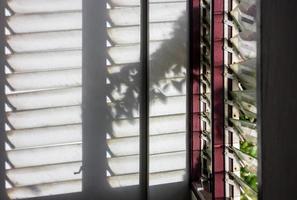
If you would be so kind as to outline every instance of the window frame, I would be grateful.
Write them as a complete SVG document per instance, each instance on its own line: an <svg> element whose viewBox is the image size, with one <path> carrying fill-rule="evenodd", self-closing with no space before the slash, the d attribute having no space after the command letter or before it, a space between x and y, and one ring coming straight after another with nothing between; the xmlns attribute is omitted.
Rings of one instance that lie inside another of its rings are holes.
<svg viewBox="0 0 297 200"><path fill-rule="evenodd" d="M4 30L5 24L5 15L4 10L6 5L4 0L0 0L0 53L0 112L1 116L5 113L5 86L4 88L5 80L5 68L4 70L5 62L5 28ZM5 146L5 118L6 117L0 117L0 199L7 200L8 198L6 193L5 182L6 173L5 168L5 159L6 155Z"/></svg>

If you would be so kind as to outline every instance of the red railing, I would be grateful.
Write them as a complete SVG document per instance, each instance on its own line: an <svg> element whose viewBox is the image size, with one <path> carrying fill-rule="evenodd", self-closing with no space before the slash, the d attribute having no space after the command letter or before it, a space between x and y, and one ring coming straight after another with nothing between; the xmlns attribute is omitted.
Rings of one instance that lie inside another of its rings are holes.
<svg viewBox="0 0 297 200"><path fill-rule="evenodd" d="M199 96L200 88L199 82L200 68L199 63L200 65L200 7L199 9L200 4L200 0L191 0L190 5L190 27L191 35L190 39L191 59L190 58L191 67L190 65L191 74L190 78L191 82L191 93L192 91L191 98L191 107L190 105L191 113L191 128L190 126L192 132L191 137L191 179L192 183L198 181L200 177L201 168L200 153L201 147L200 143L201 139L200 120L199 111L200 113L200 101Z"/></svg>
<svg viewBox="0 0 297 200"><path fill-rule="evenodd" d="M213 111L212 115L213 119L213 169L214 182L213 183L213 196L215 200L224 199L225 195L224 167L224 49L223 51L224 27L223 21L224 17L224 0L213 0L213 39L212 43L213 51L213 85Z"/></svg>

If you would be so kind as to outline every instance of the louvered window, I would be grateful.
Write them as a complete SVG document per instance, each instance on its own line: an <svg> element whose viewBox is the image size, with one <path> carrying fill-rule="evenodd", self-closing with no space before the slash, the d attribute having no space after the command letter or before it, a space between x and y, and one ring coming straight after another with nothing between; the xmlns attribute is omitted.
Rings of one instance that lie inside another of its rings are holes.
<svg viewBox="0 0 297 200"><path fill-rule="evenodd" d="M243 0L239 2L233 1L229 1L225 3L225 12L229 13L229 17L225 15L225 22L224 26L225 32L225 58L224 65L227 66L224 70L227 75L224 77L225 85L225 97L226 101L225 108L225 120L229 123L226 123L225 136L230 143L225 144L227 147L225 159L229 159L233 158L234 162L226 164L226 171L228 174L225 185L226 189L226 196L235 199L259 199L258 192L258 184L259 180L257 176L258 172L258 129L257 111L258 105L257 103L256 92L259 88L256 81L257 55L257 36L256 12L257 8L256 4L256 0Z"/></svg>
<svg viewBox="0 0 297 200"><path fill-rule="evenodd" d="M152 0L148 1L132 0L87 1L75 0L8 0L1 10L5 12L5 86L5 111L6 115L5 128L5 189L9 199L18 199L62 195L70 193L94 195L103 199L122 199L123 195L127 195L124 199L141 199L148 194L155 199L183 199L188 196L187 149L187 100L186 96L187 86L188 51L187 2L183 0ZM146 142L147 151L143 150L142 142ZM166 190L180 188L168 194ZM146 92L146 101L140 101ZM145 9L150 10L146 15L142 13ZM146 106L149 112L142 112ZM147 86L143 87L145 77ZM148 69L146 76L144 66ZM145 30L148 37L144 37Z"/></svg>
<svg viewBox="0 0 297 200"><path fill-rule="evenodd" d="M193 110L197 115L193 122L194 126L193 141L193 190L200 199L258 199L258 160L257 150L258 146L258 129L257 110L259 106L256 94L260 90L256 80L256 75L261 78L261 74L256 74L257 68L262 69L257 62L257 31L256 14L259 7L256 0L242 0L238 1L232 0L193 0L193 10L200 8L200 17L199 32L193 32L201 37L196 41L200 46L200 60L200 66L192 66L201 74L193 74L195 78L200 79L200 89L196 83L195 92L200 94L200 99L193 99L194 106ZM194 14L191 20L197 20Z"/></svg>
<svg viewBox="0 0 297 200"><path fill-rule="evenodd" d="M7 137L6 148L7 159L6 164L6 185L8 196L12 199L18 199L82 191L81 174L73 174L81 167L82 155L81 106L81 70L82 56L81 52L82 40L81 0L54 0L50 1L44 0L13 0L8 2L5 10L6 22L5 32L6 38L5 54L6 58L5 72L6 80L5 90L6 100L5 108L6 114L6 124L5 128Z"/></svg>

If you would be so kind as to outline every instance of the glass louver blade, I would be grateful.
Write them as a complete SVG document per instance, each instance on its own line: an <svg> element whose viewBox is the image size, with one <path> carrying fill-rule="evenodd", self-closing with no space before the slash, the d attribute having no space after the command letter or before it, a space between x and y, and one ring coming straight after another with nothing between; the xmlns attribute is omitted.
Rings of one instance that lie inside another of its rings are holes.
<svg viewBox="0 0 297 200"><path fill-rule="evenodd" d="M242 58L244 59L255 58L256 56L257 51L256 44L256 36L255 32L247 31L243 32L241 32L236 36L230 39L231 42L239 53Z"/></svg>
<svg viewBox="0 0 297 200"><path fill-rule="evenodd" d="M256 106L256 96L255 91L235 91L231 92L231 96L233 97L233 101L239 108L243 113L249 117L256 118L257 109Z"/></svg>
<svg viewBox="0 0 297 200"><path fill-rule="evenodd" d="M250 122L241 120L238 120L230 118L229 120L233 125L235 129L238 133L239 134L245 139L243 140L247 140L255 144L257 143L257 134L256 127L255 123Z"/></svg>
<svg viewBox="0 0 297 200"><path fill-rule="evenodd" d="M256 30L256 20L255 22L256 12L255 5L253 4L251 5L247 3L241 2L237 7L230 12L230 13L234 19L236 24L238 25L240 30L245 31L250 31L255 32Z"/></svg>
<svg viewBox="0 0 297 200"><path fill-rule="evenodd" d="M242 62L231 64L230 67L235 74L238 78L240 83L247 89L255 89L256 87L256 59L250 59Z"/></svg>
<svg viewBox="0 0 297 200"><path fill-rule="evenodd" d="M242 165L241 166L246 168L252 173L256 174L257 172L257 160L254 158L242 152L238 149L234 147L230 147L231 149L235 154L239 162L241 162Z"/></svg>
<svg viewBox="0 0 297 200"><path fill-rule="evenodd" d="M236 173L229 172L229 173L239 185L241 189L244 194L244 195L248 196L248 199L256 200L257 199L257 195L256 191L255 191L240 177L235 174Z"/></svg>

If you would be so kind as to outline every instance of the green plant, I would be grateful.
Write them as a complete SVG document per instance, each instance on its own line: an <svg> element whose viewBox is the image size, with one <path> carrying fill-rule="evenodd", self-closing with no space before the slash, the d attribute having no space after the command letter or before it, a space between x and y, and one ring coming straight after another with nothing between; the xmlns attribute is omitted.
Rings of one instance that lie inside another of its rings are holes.
<svg viewBox="0 0 297 200"><path fill-rule="evenodd" d="M244 181L248 185L255 191L257 191L258 183L257 179L257 175L248 171L245 167L242 167L240 170L240 176Z"/></svg>
<svg viewBox="0 0 297 200"><path fill-rule="evenodd" d="M241 143L240 141L240 150L245 153L255 158L257 157L257 146L250 142L246 141L242 141Z"/></svg>

